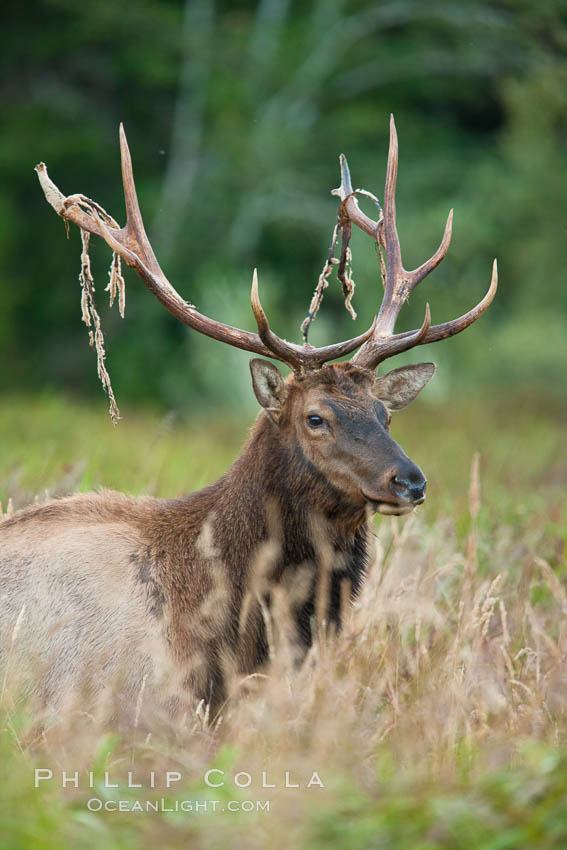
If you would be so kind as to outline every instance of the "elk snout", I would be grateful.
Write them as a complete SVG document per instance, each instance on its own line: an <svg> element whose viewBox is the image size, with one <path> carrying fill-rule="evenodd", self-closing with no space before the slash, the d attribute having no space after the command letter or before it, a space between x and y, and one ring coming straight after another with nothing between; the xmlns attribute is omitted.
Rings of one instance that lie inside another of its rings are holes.
<svg viewBox="0 0 567 850"><path fill-rule="evenodd" d="M425 494L427 481L422 472L415 464L411 463L397 470L392 477L390 484L391 489L395 496L402 501L406 501L416 505L423 503L425 500Z"/></svg>

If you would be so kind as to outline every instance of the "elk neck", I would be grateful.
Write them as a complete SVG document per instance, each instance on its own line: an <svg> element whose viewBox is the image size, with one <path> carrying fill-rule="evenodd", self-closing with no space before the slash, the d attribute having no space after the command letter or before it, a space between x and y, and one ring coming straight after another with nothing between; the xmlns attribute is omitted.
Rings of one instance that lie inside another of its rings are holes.
<svg viewBox="0 0 567 850"><path fill-rule="evenodd" d="M275 538L281 545L280 570L309 561L318 562L317 551L321 546L329 546L344 559L347 572L358 577L353 586L358 587L365 563L367 531L365 510L350 504L305 457L296 439L284 433L262 411L241 454L225 475L214 485L216 509L224 518L217 528L222 536L221 525L227 528L233 546L237 527L241 556L250 558L259 544L269 538Z"/></svg>

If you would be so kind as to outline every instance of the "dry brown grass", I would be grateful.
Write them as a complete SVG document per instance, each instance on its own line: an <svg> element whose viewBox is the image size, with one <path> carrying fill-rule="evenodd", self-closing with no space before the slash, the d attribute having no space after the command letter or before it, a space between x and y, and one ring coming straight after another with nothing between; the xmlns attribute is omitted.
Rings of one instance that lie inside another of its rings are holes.
<svg viewBox="0 0 567 850"><path fill-rule="evenodd" d="M254 776L254 799L275 796L279 805L270 822L269 846L288 846L273 828L275 820L291 817L300 831L305 808L325 791L277 789L274 793L258 788L262 771L268 771L270 781L282 785L286 770L303 786L316 769L328 788L347 777L363 794L376 795L381 788L380 766L388 761L398 776L411 777L411 782L455 781L464 768L471 775L501 768L520 758L522 741L537 739L556 747L565 745L567 621L567 594L554 568L530 546L530 535L505 526L479 527L478 463L475 459L471 478L469 534L459 540L449 517L429 527L419 515L380 523L375 558L360 598L349 608L341 635L328 635L322 622L318 639L301 669L294 667L284 604L273 606L271 629L274 660L261 674L234 681L232 695L216 717L202 703L179 723L151 728L138 722L104 758L104 769L123 779L129 769L147 775L151 771L180 770L188 782L200 785L206 768L230 752L228 774L243 770ZM27 761L86 771L91 768L104 733L93 718L76 706L67 717L44 724L36 717L21 724L13 736ZM14 707L5 699L8 727L15 730ZM248 846L263 846L264 837L248 836Z"/></svg>
<svg viewBox="0 0 567 850"><path fill-rule="evenodd" d="M14 790L5 799L23 822L34 801L36 829L51 830L52 842L37 846L66 847L289 847L497 848L567 847L567 820L561 802L567 792L566 690L567 618L564 500L556 499L539 512L508 513L508 522L485 505L481 488L479 459L473 457L467 511L379 520L374 561L359 599L348 609L340 635L329 634L320 610L318 638L301 669L295 666L285 595L277 598L269 616L273 658L268 668L253 676L234 678L231 697L214 717L203 703L177 722L148 722L141 692L134 727L115 736L75 705L65 718L41 718L18 710L10 695L10 671L5 683L3 753ZM191 815L180 813L88 814L85 801L103 790L46 788L39 794L30 785L34 766L109 774L122 787L105 795L131 800L162 797L165 770L179 770L184 780L165 795L170 799L271 800L271 813ZM227 787L213 790L204 783L204 772L212 766L226 771ZM251 787L239 790L231 779L240 770L252 775ZM144 789L125 788L128 770L135 772ZM326 788L304 788L314 770L318 772ZM284 789L286 770L300 789ZM157 789L147 788L150 770L158 775ZM262 771L277 788L262 789ZM33 846L20 836L10 847ZM55 819L45 826L48 810Z"/></svg>

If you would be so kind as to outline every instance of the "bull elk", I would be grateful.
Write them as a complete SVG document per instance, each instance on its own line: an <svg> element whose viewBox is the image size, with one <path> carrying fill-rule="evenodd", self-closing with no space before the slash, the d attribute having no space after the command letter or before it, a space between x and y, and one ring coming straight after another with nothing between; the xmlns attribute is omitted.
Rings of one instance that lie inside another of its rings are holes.
<svg viewBox="0 0 567 850"><path fill-rule="evenodd" d="M383 264L383 298L370 329L353 339L319 348L286 342L271 329L259 299L257 274L253 278L251 298L257 334L212 320L187 303L164 276L146 234L136 194L129 149L122 126L119 133L127 224L122 229L97 204L80 195L62 196L42 164L36 167L47 200L64 219L103 239L136 273L167 310L187 326L214 339L287 365L292 370L285 379L273 364L262 359L251 359L252 385L261 410L244 449L231 468L215 484L178 499L132 498L112 492L70 496L24 509L0 524L2 651L9 654L16 621L18 647L40 667L32 689L46 706L58 706L71 691L98 695L117 678L122 708L131 712L142 690L170 710L199 697L217 707L225 697L228 667L243 674L258 669L269 657L268 620L273 591L286 589L300 656L312 643L314 625L319 621L339 627L342 604L359 591L368 555L370 514L405 515L425 501L426 478L389 434L390 414L413 401L437 368L432 363L404 366L377 378L375 370L387 357L452 336L469 327L492 303L498 282L495 260L489 290L477 306L453 321L432 325L428 305L420 329L395 334L395 321L410 293L446 256L451 236L452 210L436 254L414 271L404 270L396 226L397 135L392 117L383 209L375 221L360 209L346 160L342 155L337 233L343 231L342 269L353 224L376 241ZM359 350L349 361L330 363Z"/></svg>

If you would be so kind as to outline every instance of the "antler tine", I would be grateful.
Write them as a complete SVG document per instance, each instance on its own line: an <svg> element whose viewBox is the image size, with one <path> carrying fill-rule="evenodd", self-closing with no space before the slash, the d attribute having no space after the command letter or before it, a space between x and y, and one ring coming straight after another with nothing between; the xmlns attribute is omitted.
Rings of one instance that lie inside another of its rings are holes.
<svg viewBox="0 0 567 850"><path fill-rule="evenodd" d="M451 209L448 215L442 240L437 250L433 256L416 269L410 272L404 272L407 276L409 291L411 292L419 282L438 266L447 254L449 249L452 235L453 209Z"/></svg>
<svg viewBox="0 0 567 850"><path fill-rule="evenodd" d="M253 272L253 278L251 292L251 304L258 328L258 334L260 338L269 349L275 354L280 355L279 358L290 365L294 370L299 371L302 365L300 360L293 348L291 344L283 340L274 333L270 328L268 320L259 298L257 269L255 268Z"/></svg>
<svg viewBox="0 0 567 850"><path fill-rule="evenodd" d="M139 205L133 173L131 156L123 124L120 123L119 132L123 189L126 212L126 224L122 231L128 247L133 250L149 269L166 283L168 282L156 258L146 233Z"/></svg>
<svg viewBox="0 0 567 850"><path fill-rule="evenodd" d="M386 291L389 283L394 299L400 290L406 301L409 294L421 280L435 268L443 260L447 253L450 245L452 231L453 209L449 212L442 240L435 254L416 269L408 272L403 266L396 220L396 202L395 198L397 179L399 152L398 138L393 115L390 115L390 141L385 188L383 241L386 249ZM403 301L398 305L401 308Z"/></svg>
<svg viewBox="0 0 567 850"><path fill-rule="evenodd" d="M331 194L338 196L341 201L345 201L349 196L353 194L353 189L350 171L347 160L345 155L341 153L339 159L341 174L341 184L337 189L331 190Z"/></svg>
<svg viewBox="0 0 567 850"><path fill-rule="evenodd" d="M352 187L350 171L347 160L345 155L341 153L339 158L341 173L341 184L338 188L331 191L331 194L340 198L341 202L339 210L339 217L350 221L355 224L362 230L375 239L378 238L378 230L379 222L372 219L363 212L359 207L355 192Z"/></svg>
<svg viewBox="0 0 567 850"><path fill-rule="evenodd" d="M401 295L399 286L403 270L400 245L396 225L396 201L395 197L397 181L398 159L399 150L398 141L393 115L390 115L390 135L384 195L384 207L381 240L385 249L386 257L386 278L384 284L384 297L378 314L379 318L380 333L384 335L392 333L401 305L396 303L396 296Z"/></svg>

